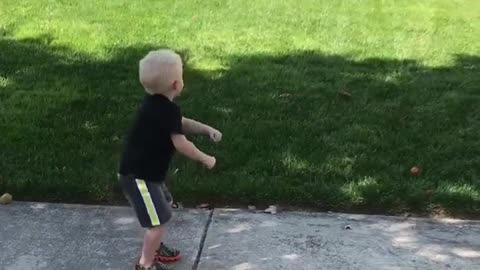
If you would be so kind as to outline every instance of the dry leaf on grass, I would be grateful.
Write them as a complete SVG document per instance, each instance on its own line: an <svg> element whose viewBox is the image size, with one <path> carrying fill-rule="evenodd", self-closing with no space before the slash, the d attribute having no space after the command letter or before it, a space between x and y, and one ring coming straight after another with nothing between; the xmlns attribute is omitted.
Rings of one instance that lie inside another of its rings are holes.
<svg viewBox="0 0 480 270"><path fill-rule="evenodd" d="M13 198L12 194L6 193L4 194L0 197L0 204L10 204L12 202Z"/></svg>
<svg viewBox="0 0 480 270"><path fill-rule="evenodd" d="M271 205L266 209L264 211L265 213L276 214L278 213L278 207L275 205Z"/></svg>
<svg viewBox="0 0 480 270"><path fill-rule="evenodd" d="M199 205L198 204L197 208L202 209L211 209L211 207L209 203L203 203Z"/></svg>

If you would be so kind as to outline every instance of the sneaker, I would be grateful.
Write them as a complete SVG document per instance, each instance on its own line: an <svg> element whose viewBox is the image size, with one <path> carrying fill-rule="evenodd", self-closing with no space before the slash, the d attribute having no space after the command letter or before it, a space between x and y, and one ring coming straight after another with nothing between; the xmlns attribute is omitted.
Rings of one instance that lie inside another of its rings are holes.
<svg viewBox="0 0 480 270"><path fill-rule="evenodd" d="M169 247L161 243L160 247L157 251L155 257L156 260L160 262L173 262L177 261L181 259L180 252L179 250Z"/></svg>
<svg viewBox="0 0 480 270"><path fill-rule="evenodd" d="M172 268L158 261L156 261L152 266L148 267L141 266L141 265L137 263L134 269L135 270L174 270L174 268Z"/></svg>

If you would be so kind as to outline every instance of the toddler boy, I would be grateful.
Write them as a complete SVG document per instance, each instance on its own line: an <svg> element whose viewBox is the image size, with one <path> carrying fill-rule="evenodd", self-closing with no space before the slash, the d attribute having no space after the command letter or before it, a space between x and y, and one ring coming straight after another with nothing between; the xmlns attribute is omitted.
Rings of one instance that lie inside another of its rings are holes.
<svg viewBox="0 0 480 270"><path fill-rule="evenodd" d="M141 256L139 262L135 265L135 270L163 270L170 269L160 261L173 261L179 259L179 252L164 245L161 240L165 232L165 225L172 217L171 201L172 199L164 183L168 168L175 151L204 164L207 168L212 169L216 162L215 158L204 153L198 149L183 135L187 133L193 133L209 135L214 142L221 141L222 134L217 130L211 127L190 119L182 117L180 109L173 101L183 90L183 64L179 55L170 50L160 50L149 52L139 63L139 73L140 81L147 93L139 110L129 133L121 159L119 173L119 178L123 191L134 209L142 227L146 228Z"/></svg>

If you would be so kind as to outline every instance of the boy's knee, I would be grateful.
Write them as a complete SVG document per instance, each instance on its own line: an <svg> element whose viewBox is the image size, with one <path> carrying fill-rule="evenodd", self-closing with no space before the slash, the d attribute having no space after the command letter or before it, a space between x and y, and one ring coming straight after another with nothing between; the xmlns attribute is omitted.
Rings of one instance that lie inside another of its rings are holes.
<svg viewBox="0 0 480 270"><path fill-rule="evenodd" d="M160 224L162 225L157 225L149 227L148 229L155 230L161 230L167 226L164 224Z"/></svg>
<svg viewBox="0 0 480 270"><path fill-rule="evenodd" d="M165 224L161 224L163 225L154 226L147 229L149 231L152 233L157 234L162 234L165 230L166 227Z"/></svg>

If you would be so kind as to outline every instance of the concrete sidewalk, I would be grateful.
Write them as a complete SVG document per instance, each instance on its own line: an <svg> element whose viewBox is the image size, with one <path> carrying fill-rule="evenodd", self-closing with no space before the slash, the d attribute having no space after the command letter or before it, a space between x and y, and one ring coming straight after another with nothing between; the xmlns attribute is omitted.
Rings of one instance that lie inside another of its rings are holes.
<svg viewBox="0 0 480 270"><path fill-rule="evenodd" d="M480 221L438 220L359 215L287 212L275 215L253 214L240 210L218 209L213 211L193 210L178 210L170 226L170 233L166 242L182 249L184 260L176 265L176 269L221 270L283 269L308 270L356 269L360 270L387 269L449 269L480 270ZM130 208L115 207L25 203L15 203L7 206L0 206L0 269L11 270L23 270L27 269L44 270L60 269L79 270L94 269L130 270L140 250L142 233Z"/></svg>

